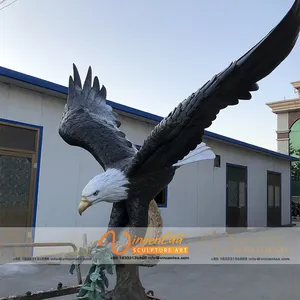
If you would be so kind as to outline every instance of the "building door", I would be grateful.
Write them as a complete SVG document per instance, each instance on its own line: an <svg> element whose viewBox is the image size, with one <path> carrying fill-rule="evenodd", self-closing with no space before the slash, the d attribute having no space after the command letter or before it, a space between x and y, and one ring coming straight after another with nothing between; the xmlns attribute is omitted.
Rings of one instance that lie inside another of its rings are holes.
<svg viewBox="0 0 300 300"><path fill-rule="evenodd" d="M268 171L267 176L267 226L270 227L277 227L281 226L281 174Z"/></svg>
<svg viewBox="0 0 300 300"><path fill-rule="evenodd" d="M227 164L227 194L226 224L227 227L247 227L247 169L246 167Z"/></svg>
<svg viewBox="0 0 300 300"><path fill-rule="evenodd" d="M37 141L38 143L38 130L29 128L20 127L13 125L0 123L0 231L0 243L18 243L31 242L31 233L33 221L35 181L36 175ZM12 257L21 256L28 256L31 249L27 248L5 248L0 250L0 263L8 259L9 261Z"/></svg>

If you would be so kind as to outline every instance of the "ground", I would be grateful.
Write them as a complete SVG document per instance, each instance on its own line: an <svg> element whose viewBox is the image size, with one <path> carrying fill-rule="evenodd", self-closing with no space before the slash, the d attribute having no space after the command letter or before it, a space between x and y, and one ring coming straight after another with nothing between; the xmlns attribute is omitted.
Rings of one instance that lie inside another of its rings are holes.
<svg viewBox="0 0 300 300"><path fill-rule="evenodd" d="M146 290L154 290L155 295L165 300L183 299L185 300L196 299L213 300L217 299L228 300L264 300L268 299L277 300L298 298L299 293L297 289L299 282L300 265L298 261L291 264L247 264L235 264L229 263L224 265L216 264L210 264L178 265L160 265L154 268L142 268L141 275ZM72 275L68 274L68 265L53 266L37 265L12 265L7 264L0 266L0 298L8 295L24 293L29 290L34 291L49 289L57 286L57 282L61 282L65 285L71 285L76 284L76 274ZM299 240L298 236L300 231L295 228L273 229L287 240L285 242L288 247L297 247ZM191 245L191 254L199 253L200 256L213 241L204 241L203 244L195 242ZM260 237L265 233L260 232L256 233L245 233L244 236L253 238ZM75 295L52 299L75 299ZM85 264L82 269L83 276L85 274L89 266ZM220 240L224 246L228 238L221 238ZM111 279L112 286L115 280Z"/></svg>

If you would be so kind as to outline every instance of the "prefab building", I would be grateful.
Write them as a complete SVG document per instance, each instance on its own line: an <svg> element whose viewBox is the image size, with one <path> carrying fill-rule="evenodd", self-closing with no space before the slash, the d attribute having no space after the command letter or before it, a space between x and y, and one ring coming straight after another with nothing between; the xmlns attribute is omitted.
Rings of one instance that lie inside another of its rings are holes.
<svg viewBox="0 0 300 300"><path fill-rule="evenodd" d="M0 69L0 227L102 227L107 226L111 210L111 204L104 203L87 210L83 216L78 215L77 209L82 189L91 178L102 170L94 158L86 151L77 147L71 147L62 140L58 133L58 128L67 98L67 88L53 83L4 68ZM158 195L157 200L165 226L180 227L218 227L225 231L227 227L246 227L287 226L291 225L291 185L290 162L296 158L236 140L214 133L206 131L204 140L217 155L215 160L203 161L185 166L178 170L172 182ZM154 127L162 118L155 115L113 102L108 102L118 114L122 123L121 128L135 145L141 145ZM39 236L31 236L32 240L39 241Z"/></svg>

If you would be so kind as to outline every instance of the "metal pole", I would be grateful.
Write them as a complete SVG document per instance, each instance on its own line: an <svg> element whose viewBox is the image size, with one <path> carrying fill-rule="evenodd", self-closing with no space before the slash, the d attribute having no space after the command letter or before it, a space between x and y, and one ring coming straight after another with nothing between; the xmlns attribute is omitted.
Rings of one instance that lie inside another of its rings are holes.
<svg viewBox="0 0 300 300"><path fill-rule="evenodd" d="M68 246L72 247L74 252L78 251L77 250L77 248L75 244L70 242L58 242L56 243L0 243L0 248L4 248L23 247L52 247L59 246L63 247L64 246ZM82 278L81 274L80 265L78 264L76 264L76 271L78 283L80 286L82 283Z"/></svg>

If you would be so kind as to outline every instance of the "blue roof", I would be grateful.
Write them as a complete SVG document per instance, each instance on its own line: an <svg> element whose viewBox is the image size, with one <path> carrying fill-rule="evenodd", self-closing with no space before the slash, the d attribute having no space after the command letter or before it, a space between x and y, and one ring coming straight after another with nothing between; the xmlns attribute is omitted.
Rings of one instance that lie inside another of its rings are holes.
<svg viewBox="0 0 300 300"><path fill-rule="evenodd" d="M0 76L2 76L23 82L32 85L59 93L67 95L68 93L68 88L64 86L35 77L6 68L0 66ZM242 147L250 149L256 151L260 152L280 158L285 159L292 161L296 161L300 160L294 157L264 148L251 144L247 143L215 133L205 130L205 136L213 138ZM147 119L152 121L159 122L163 119L163 117L140 110L127 106L111 101L107 100L107 103L114 109L137 116Z"/></svg>

